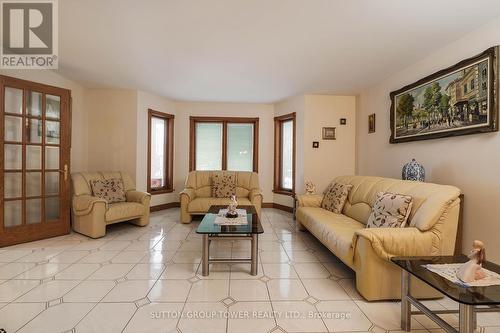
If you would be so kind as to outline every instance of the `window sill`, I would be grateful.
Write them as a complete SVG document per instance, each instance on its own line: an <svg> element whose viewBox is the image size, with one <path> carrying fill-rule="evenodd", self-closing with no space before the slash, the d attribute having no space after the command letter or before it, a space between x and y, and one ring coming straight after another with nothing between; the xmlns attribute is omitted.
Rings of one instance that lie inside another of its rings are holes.
<svg viewBox="0 0 500 333"><path fill-rule="evenodd" d="M294 197L295 195L296 194L292 191L280 189L277 189L273 190L273 193L277 194L286 195Z"/></svg>
<svg viewBox="0 0 500 333"><path fill-rule="evenodd" d="M150 189L149 193L152 195L157 195L162 194L171 193L175 191L175 189L166 189L156 190Z"/></svg>

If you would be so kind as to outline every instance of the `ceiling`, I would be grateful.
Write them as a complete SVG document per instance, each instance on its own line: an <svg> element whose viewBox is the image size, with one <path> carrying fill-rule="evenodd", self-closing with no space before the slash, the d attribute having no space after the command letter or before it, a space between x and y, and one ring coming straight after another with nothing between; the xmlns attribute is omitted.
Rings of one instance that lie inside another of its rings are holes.
<svg viewBox="0 0 500 333"><path fill-rule="evenodd" d="M245 102L274 102L299 93L323 93L352 94L417 61L439 47L456 39L500 15L500 0L359 0L90 0L59 0L60 13L59 32L60 73L89 87L114 87L144 90L177 100Z"/></svg>

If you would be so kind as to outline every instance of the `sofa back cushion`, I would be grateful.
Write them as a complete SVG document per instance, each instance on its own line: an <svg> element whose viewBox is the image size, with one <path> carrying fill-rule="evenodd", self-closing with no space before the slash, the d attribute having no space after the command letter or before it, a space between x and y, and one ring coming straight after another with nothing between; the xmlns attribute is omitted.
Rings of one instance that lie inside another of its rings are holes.
<svg viewBox="0 0 500 333"><path fill-rule="evenodd" d="M117 178L122 180L125 193L126 192L131 190L135 190L135 184L130 175L124 172L83 172L79 173L73 173L72 176L73 194L77 196L82 195L92 195L92 190L90 182L93 180L104 180Z"/></svg>
<svg viewBox="0 0 500 333"><path fill-rule="evenodd" d="M215 174L233 174L236 180L236 197L248 197L249 193L252 189L259 189L259 183L258 174L254 172L238 171L190 171L186 180L186 188L193 188L197 197L212 197L212 176Z"/></svg>
<svg viewBox="0 0 500 333"><path fill-rule="evenodd" d="M378 192L389 192L410 195L413 199L413 203L407 226L414 226L423 231L431 229L443 214L450 204L458 198L460 194L460 190L456 187L447 185L443 185L387 178L363 176L341 176L334 179L337 182L353 185L343 209L344 214L362 223L366 224L371 213L373 204Z"/></svg>

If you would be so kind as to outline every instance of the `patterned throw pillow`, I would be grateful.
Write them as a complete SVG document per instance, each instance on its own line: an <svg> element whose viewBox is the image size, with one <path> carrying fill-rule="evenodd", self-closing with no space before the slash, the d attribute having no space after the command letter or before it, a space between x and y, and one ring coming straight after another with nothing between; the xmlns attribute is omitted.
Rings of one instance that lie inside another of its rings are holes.
<svg viewBox="0 0 500 333"><path fill-rule="evenodd" d="M105 200L109 203L122 202L126 201L124 186L122 180L117 178L111 178L113 179L97 180L91 180L90 182L92 190L94 196Z"/></svg>
<svg viewBox="0 0 500 333"><path fill-rule="evenodd" d="M334 183L329 186L329 190L324 196L321 204L321 208L325 209L337 214L341 214L343 208L348 195L353 185L342 184L338 183Z"/></svg>
<svg viewBox="0 0 500 333"><path fill-rule="evenodd" d="M219 173L221 174L214 174L212 178L212 196L218 198L229 198L234 195L236 195L236 178L234 174Z"/></svg>
<svg viewBox="0 0 500 333"><path fill-rule="evenodd" d="M379 192L373 205L372 210L367 223L367 228L372 228L376 227L383 228L394 228L405 227L409 216L411 212L411 208L413 203L413 199L411 196L391 193L387 192Z"/></svg>

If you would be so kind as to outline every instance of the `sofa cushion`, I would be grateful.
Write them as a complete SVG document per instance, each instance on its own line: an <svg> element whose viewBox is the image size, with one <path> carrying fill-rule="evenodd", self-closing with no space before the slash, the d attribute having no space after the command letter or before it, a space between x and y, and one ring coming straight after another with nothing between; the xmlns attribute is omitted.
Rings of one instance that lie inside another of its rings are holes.
<svg viewBox="0 0 500 333"><path fill-rule="evenodd" d="M193 213L203 213L207 212L211 205L229 205L230 201L230 198L203 198L197 197L188 204L188 212ZM237 197L238 205L253 205L248 198L240 198L242 197L238 198Z"/></svg>
<svg viewBox="0 0 500 333"><path fill-rule="evenodd" d="M379 192L375 201L372 207L372 211L369 217L366 227L369 228L396 228L405 227L408 218L410 214L413 200L411 196L396 194L388 192Z"/></svg>
<svg viewBox="0 0 500 333"><path fill-rule="evenodd" d="M299 207L297 210L297 219L317 238L339 258L346 264L352 268L353 264L354 251L353 244L353 239L357 230L361 230L365 228L364 224L346 216L341 214L337 214L318 207Z"/></svg>
<svg viewBox="0 0 500 333"><path fill-rule="evenodd" d="M108 209L105 214L105 218L106 222L111 222L121 220L125 220L129 218L132 219L141 216L144 212L144 205L138 203L132 202L121 202L117 203L110 204Z"/></svg>
<svg viewBox="0 0 500 333"><path fill-rule="evenodd" d="M352 185L349 185L338 183L329 186L329 190L324 196L321 205L322 208L337 214L341 214L345 203Z"/></svg>
<svg viewBox="0 0 500 333"><path fill-rule="evenodd" d="M212 177L212 197L219 198L229 198L234 195L236 195L236 176L232 173L214 173Z"/></svg>
<svg viewBox="0 0 500 333"><path fill-rule="evenodd" d="M123 182L120 178L112 178L110 179L99 179L91 180L90 182L92 190L94 196L105 200L109 203L122 202L126 201L126 199Z"/></svg>

